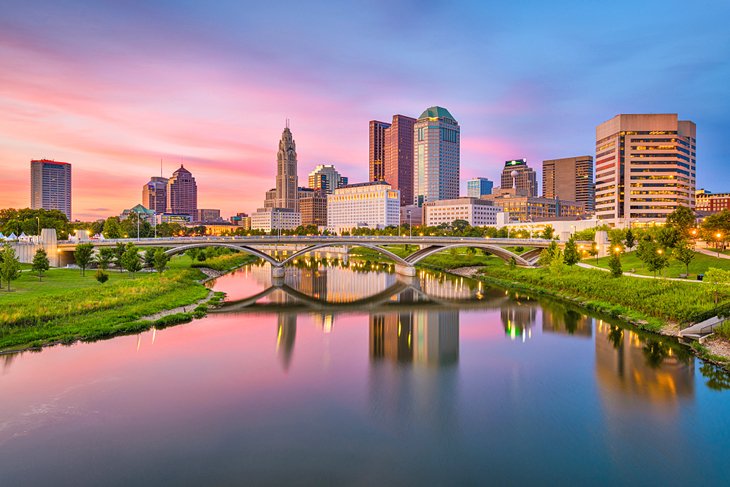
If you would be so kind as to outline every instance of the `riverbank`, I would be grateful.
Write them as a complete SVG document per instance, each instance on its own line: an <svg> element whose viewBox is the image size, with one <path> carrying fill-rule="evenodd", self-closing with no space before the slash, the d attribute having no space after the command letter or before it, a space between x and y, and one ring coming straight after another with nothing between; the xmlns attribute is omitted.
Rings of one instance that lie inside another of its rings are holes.
<svg viewBox="0 0 730 487"><path fill-rule="evenodd" d="M154 327L159 328L189 321L205 315L209 307L217 304L223 298L222 293L212 293L203 283L257 259L244 254L228 254L215 257L203 263L212 267L190 268L193 263L188 256L179 256L170 261L168 270L161 274L154 272L139 272L136 276L109 270L109 281L101 285L94 279L94 271L87 271L84 277L77 269L51 269L40 282L35 276L24 274L21 279L13 282L14 292L0 292L0 353L33 349L60 344L69 344L78 341L93 341L120 335L138 333Z"/></svg>

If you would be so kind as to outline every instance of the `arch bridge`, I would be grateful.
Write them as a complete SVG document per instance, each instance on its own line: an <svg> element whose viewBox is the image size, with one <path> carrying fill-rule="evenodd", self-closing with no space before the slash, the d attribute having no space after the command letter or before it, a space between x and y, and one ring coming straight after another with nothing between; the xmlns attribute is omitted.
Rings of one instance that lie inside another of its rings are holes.
<svg viewBox="0 0 730 487"><path fill-rule="evenodd" d="M222 247L256 256L271 264L273 277L283 276L285 266L296 259L313 252L334 247L360 247L370 249L392 260L395 264L397 273L408 276L415 276L415 266L424 259L435 254L449 249L464 248L482 249L506 261L514 260L517 265L527 267L535 266L540 251L550 245L551 240L539 239L416 236L412 237L340 237L336 236L294 237L182 237L147 239L92 240L87 242L77 242L63 241L58 243L58 252L72 252L79 243L91 243L96 247L107 247L130 242L140 247L160 247L167 248L166 253L171 256L194 248ZM414 247L411 253L405 256L398 255L386 247L397 245L406 245ZM526 247L530 249L520 254L513 251L507 247ZM278 253L284 251L288 254L282 258L277 258ZM558 241L559 246L563 246L566 242ZM593 242L579 242L589 245Z"/></svg>

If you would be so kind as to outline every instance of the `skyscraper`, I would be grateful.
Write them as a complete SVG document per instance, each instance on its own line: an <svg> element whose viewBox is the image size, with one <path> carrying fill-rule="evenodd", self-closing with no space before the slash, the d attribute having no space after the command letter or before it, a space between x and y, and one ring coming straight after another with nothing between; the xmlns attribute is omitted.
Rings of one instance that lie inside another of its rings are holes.
<svg viewBox="0 0 730 487"><path fill-rule="evenodd" d="M384 165L384 179L395 189L399 190L401 195L401 206L410 205L413 201L413 184L414 128L416 119L402 115L394 115L390 127L385 130Z"/></svg>
<svg viewBox="0 0 730 487"><path fill-rule="evenodd" d="M476 177L467 181L467 196L473 198L480 198L483 196L491 194L493 189L493 182L489 179L480 177Z"/></svg>
<svg viewBox="0 0 730 487"><path fill-rule="evenodd" d="M369 181L384 181L385 139L385 130L391 126L388 123L374 120L369 121Z"/></svg>
<svg viewBox="0 0 730 487"><path fill-rule="evenodd" d="M298 195L297 190L298 186L296 146L287 121L287 125L283 131L278 150L277 157L276 196L276 208L287 208L298 212Z"/></svg>
<svg viewBox="0 0 730 487"><path fill-rule="evenodd" d="M548 198L574 201L582 204L587 212L592 212L595 206L593 176L593 156L579 156L573 157L543 161L542 182L542 189L543 197Z"/></svg>
<svg viewBox="0 0 730 487"><path fill-rule="evenodd" d="M420 206L427 201L458 198L459 194L460 150L460 128L457 122L445 108L435 106L427 109L421 114L414 126L414 203Z"/></svg>
<svg viewBox="0 0 730 487"><path fill-rule="evenodd" d="M189 171L181 164L180 168L173 173L167 184L167 213L182 215L188 215L192 218L196 217L197 207L197 187L195 179Z"/></svg>
<svg viewBox="0 0 730 487"><path fill-rule="evenodd" d="M317 190L322 190L328 194L332 194L335 189L347 185L347 178L342 177L335 167L334 165L328 165L317 165L313 171L309 173L308 180L309 188Z"/></svg>
<svg viewBox="0 0 730 487"><path fill-rule="evenodd" d="M149 182L144 185L142 191L142 205L149 209L155 211L158 215L167 212L167 190L168 178L160 177L152 177Z"/></svg>
<svg viewBox="0 0 730 487"><path fill-rule="evenodd" d="M596 216L613 224L643 223L660 222L680 204L695 209L696 173L696 124L690 121L679 121L677 114L620 114L596 127L596 182L595 186Z"/></svg>
<svg viewBox="0 0 730 487"><path fill-rule="evenodd" d="M70 221L71 220L72 210L72 189L71 164L43 159L31 161L31 208L51 210L56 209L62 211Z"/></svg>
<svg viewBox="0 0 730 487"><path fill-rule="evenodd" d="M514 160L506 161L501 176L501 189L514 188L521 194L530 197L535 197L538 195L537 186L537 176L533 169L528 166L527 160L523 158Z"/></svg>

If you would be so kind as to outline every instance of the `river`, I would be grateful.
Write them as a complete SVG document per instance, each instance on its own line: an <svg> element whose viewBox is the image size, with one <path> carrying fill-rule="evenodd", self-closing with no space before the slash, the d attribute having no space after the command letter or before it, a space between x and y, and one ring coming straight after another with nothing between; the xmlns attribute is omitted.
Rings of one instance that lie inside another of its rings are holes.
<svg viewBox="0 0 730 487"><path fill-rule="evenodd" d="M52 347L39 352L0 356L0 485L462 485L561 485L727 485L730 469L726 456L730 442L730 379L721 371L696 359L671 340L637 333L616 323L549 300L538 300L450 275L422 272L415 278L396 277L387 266L363 263L302 261L272 288L269 267L253 264L216 280L213 287L227 293L225 307L189 324L96 342Z"/></svg>

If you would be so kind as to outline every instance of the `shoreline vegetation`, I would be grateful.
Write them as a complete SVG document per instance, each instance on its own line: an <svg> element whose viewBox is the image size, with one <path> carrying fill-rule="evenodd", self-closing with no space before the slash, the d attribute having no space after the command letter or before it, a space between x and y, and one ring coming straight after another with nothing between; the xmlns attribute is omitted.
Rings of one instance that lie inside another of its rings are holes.
<svg viewBox="0 0 730 487"><path fill-rule="evenodd" d="M219 254L212 252L212 257L201 260L189 255L174 257L163 274L155 272L139 272L134 275L116 270L108 270L108 282L100 283L88 272L84 277L78 269L52 269L46 272L40 282L30 270L23 271L23 278L15 281L13 292L0 292L0 354L39 349L46 346L87 342L146 331L154 327L159 329L205 316L208 310L221 302L225 294L211 292L204 283L240 266L253 262L257 259L247 254Z"/></svg>

